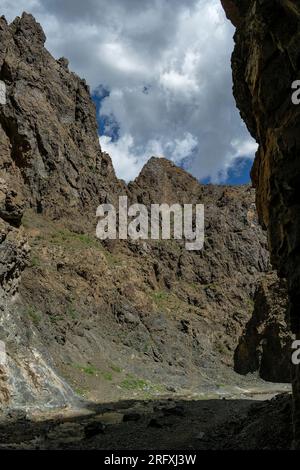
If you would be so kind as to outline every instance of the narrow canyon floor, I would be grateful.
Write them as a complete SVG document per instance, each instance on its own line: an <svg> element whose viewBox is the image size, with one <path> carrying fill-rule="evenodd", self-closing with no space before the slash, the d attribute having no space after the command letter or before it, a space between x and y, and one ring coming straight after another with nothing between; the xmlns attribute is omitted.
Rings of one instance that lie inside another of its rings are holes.
<svg viewBox="0 0 300 470"><path fill-rule="evenodd" d="M46 412L37 410L12 410L0 416L0 450L7 450L54 450L58 449L83 450L158 450L162 449L185 450L216 450L289 449L291 445L291 397L288 384L272 384L257 380L246 388L235 386L218 388L210 393L156 395L148 399L130 399L114 402L98 403L81 400L75 406Z"/></svg>

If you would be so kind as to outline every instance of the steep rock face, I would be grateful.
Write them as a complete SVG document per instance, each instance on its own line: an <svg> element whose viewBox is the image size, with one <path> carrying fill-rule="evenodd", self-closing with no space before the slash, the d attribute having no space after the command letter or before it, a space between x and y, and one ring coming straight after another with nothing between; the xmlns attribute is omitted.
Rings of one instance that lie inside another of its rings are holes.
<svg viewBox="0 0 300 470"><path fill-rule="evenodd" d="M292 338L288 331L287 308L287 292L284 280L279 280L275 274L271 273L263 278L257 287L254 296L254 307L252 316L247 324L234 355L234 367L237 372L243 374L258 371L261 378L268 381L290 383L291 379L290 362L291 364L291 346Z"/></svg>
<svg viewBox="0 0 300 470"><path fill-rule="evenodd" d="M205 309L209 308L208 304L212 302L215 312L219 303L219 316L226 318L229 336L228 341L233 344L239 331L230 331L229 323L239 324L238 317L246 317L249 313L250 306L245 297L241 311L238 306L244 291L248 299L253 295L256 283L262 273L267 272L270 267L265 236L259 226L254 204L255 193L249 186L233 187L206 185L200 185L197 180L165 159L152 158L145 166L138 178L129 185L130 192L133 196L133 200L142 201L147 205L166 202L170 204L177 203L182 204L186 203L203 204L205 209L205 238L204 249L200 252L189 252L181 247L180 255L172 272L186 282L198 283L202 286L206 286L207 298L203 305ZM167 256L168 250L167 245L162 247L163 255L158 253L162 267L167 271ZM226 295L221 299L226 290ZM153 249L157 249L154 244Z"/></svg>
<svg viewBox="0 0 300 470"><path fill-rule="evenodd" d="M19 203L14 190L10 190L1 178L0 183L0 299L0 331L1 351L0 374L0 407L7 405L18 407L43 406L55 405L63 406L73 400L73 392L56 373L51 366L51 360L39 338L34 335L30 327L24 323L21 312L17 309L18 289L22 273L28 264L30 249L25 232L23 227L17 228L13 225L20 225L23 212L22 207Z"/></svg>
<svg viewBox="0 0 300 470"><path fill-rule="evenodd" d="M0 365L0 405L9 402L14 406L63 405L73 400L73 392L54 371L52 361L42 341L32 330L32 326L24 321L24 313L16 306L19 300L18 289L22 273L29 262L30 250L24 228L20 227L24 211L30 207L40 213L48 213L57 219L62 216L71 223L75 213L85 219L87 223L93 221L95 208L100 201L106 201L121 184L115 177L109 156L101 152L98 141L95 111L85 82L69 72L65 60L55 61L44 47L45 37L41 27L31 15L24 14L9 26L4 17L0 18L0 79L4 88L5 104L0 105L0 309L0 339L6 347L6 361Z"/></svg>
<svg viewBox="0 0 300 470"><path fill-rule="evenodd" d="M13 391L9 381L9 372L6 357L2 355L6 353L8 318L12 312L10 309L10 299L16 294L21 274L25 268L28 260L29 247L23 230L20 230L11 225L12 221L15 225L20 225L20 221L23 214L22 208L15 199L16 194L13 190L9 190L4 180L0 178L0 313L0 329L1 351L0 376L0 406L9 402L12 398ZM11 320L12 327L15 320Z"/></svg>
<svg viewBox="0 0 300 470"><path fill-rule="evenodd" d="M26 204L40 212L49 213L56 217L67 217L81 212L81 216L94 216L94 209L100 201L104 202L116 192L122 185L115 176L110 157L101 151L98 138L94 104L92 103L86 83L68 70L68 63L66 59L55 60L44 47L45 36L41 27L31 15L24 13L21 18L17 18L9 26L4 18L0 18L0 78L6 85L6 105L0 107L1 165L1 176L18 196L20 200L25 199Z"/></svg>
<svg viewBox="0 0 300 470"><path fill-rule="evenodd" d="M23 214L23 204L18 201L16 192L8 187L4 179L0 178L0 283L3 295L12 297L16 294L20 277L27 264L28 259L29 247L23 230L15 227L20 225Z"/></svg>
<svg viewBox="0 0 300 470"><path fill-rule="evenodd" d="M287 279L289 296L289 312L292 330L299 338L300 331L300 253L299 180L300 176L299 147L300 108L292 103L292 81L299 79L300 59L299 39L300 35L300 2L285 0L253 0L249 2L242 2L238 0L221 0L228 16L237 27L235 35L235 47L232 58L232 64L234 84L234 95L242 117L259 146L252 172L252 179L257 191L256 201L261 224L267 228L273 266ZM300 446L300 391L299 368L294 369L295 434L295 445Z"/></svg>
<svg viewBox="0 0 300 470"><path fill-rule="evenodd" d="M20 308L28 312L33 310L39 319L33 326L46 344L60 369L77 383L77 388L89 389L96 385L84 382L76 374L75 365L92 363L96 370L106 370L108 363L116 363L118 367L126 366L130 372L165 386L212 387L214 383L233 382L232 368L234 351L253 309L252 296L260 279L270 268L265 236L258 223L254 202L254 191L249 187L201 186L194 178L165 159L151 158L137 179L128 185L129 202L142 202L149 207L151 203L201 203L205 205L206 237L204 249L200 252L187 252L183 240L148 240L101 243L91 234L73 232L40 214L26 213L23 221L32 247L30 266L22 276Z"/></svg>

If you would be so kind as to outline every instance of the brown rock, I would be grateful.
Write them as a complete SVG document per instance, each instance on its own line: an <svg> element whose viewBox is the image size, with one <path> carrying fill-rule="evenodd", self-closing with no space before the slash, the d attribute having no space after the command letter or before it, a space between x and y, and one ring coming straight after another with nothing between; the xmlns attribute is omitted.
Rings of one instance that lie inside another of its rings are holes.
<svg viewBox="0 0 300 470"><path fill-rule="evenodd" d="M108 198L108 193L112 196L123 185L116 179L109 156L101 151L99 143L94 105L91 100L86 83L68 70L66 59L55 60L44 47L45 37L41 27L32 16L24 13L21 18L17 18L10 26L2 19L0 31L0 79L6 84L7 104L0 109L1 152L3 156L0 165L1 177L7 181L8 186L13 184L14 190L27 201L27 206L35 207L39 212L48 213L60 217L74 216L75 212L86 218L94 217L95 207Z"/></svg>
<svg viewBox="0 0 300 470"><path fill-rule="evenodd" d="M300 227L299 182L300 178L299 149L300 108L292 103L292 82L299 79L300 52L299 41L300 7L299 1L280 0L251 0L245 10L241 7L244 2L222 2L227 13L237 27L235 35L235 47L232 58L232 65L234 85L233 89L238 108L252 135L260 145L258 150L252 172L252 178L256 191L256 203L261 224L268 230L268 237L272 263L282 276L287 278L289 297L289 313L292 331L300 338L300 297L299 293L300 283ZM300 447L300 390L299 371L297 367L294 371L295 431L295 446ZM242 21L236 21L235 17L236 9L231 10L232 3L238 8Z"/></svg>
<svg viewBox="0 0 300 470"><path fill-rule="evenodd" d="M261 378L268 381L281 383L285 382L290 384L291 378L291 344L293 340L292 334L288 332L289 328L287 316L287 292L284 280L279 280L275 274L271 274L263 278L258 285L254 295L253 312L252 316L247 324L234 355L234 367L237 373L245 374L258 371Z"/></svg>

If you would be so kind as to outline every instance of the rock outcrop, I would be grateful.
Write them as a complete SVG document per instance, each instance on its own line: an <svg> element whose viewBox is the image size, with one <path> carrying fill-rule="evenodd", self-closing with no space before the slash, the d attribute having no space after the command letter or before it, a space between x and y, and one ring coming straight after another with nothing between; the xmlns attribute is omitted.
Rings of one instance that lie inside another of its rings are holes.
<svg viewBox="0 0 300 470"><path fill-rule="evenodd" d="M6 85L6 105L1 107L0 119L1 163L1 178L12 188L22 204L22 200L40 213L48 213L57 218L61 217L65 218L80 214L88 220L94 216L94 209L101 201L106 202L122 185L116 178L109 156L101 151L99 144L95 107L90 98L89 89L86 83L68 70L67 62L63 59L55 60L44 47L45 37L43 30L31 15L24 13L21 18L16 18L9 26L3 16L0 20L0 78Z"/></svg>
<svg viewBox="0 0 300 470"><path fill-rule="evenodd" d="M6 347L7 361L0 364L0 405L10 401L14 406L63 405L72 401L73 391L54 371L52 361L41 339L32 332L31 325L24 324L24 313L16 306L19 298L18 291L21 275L29 263L30 249L24 229L21 225L24 209L31 207L37 212L50 214L56 218L64 216L66 220L80 213L88 221L93 220L94 208L100 200L106 200L108 191L111 195L119 184L116 178L108 155L101 153L98 141L94 106L90 99L87 84L68 71L65 61L55 61L44 47L45 37L41 27L31 15L24 14L8 26L4 17L0 18L0 78L5 95L5 104L0 105L0 310L0 339ZM113 186L105 187L106 183Z"/></svg>
<svg viewBox="0 0 300 470"><path fill-rule="evenodd" d="M284 383L282 382L290 383L291 379L291 349L292 337L288 330L287 305L287 290L284 280L279 280L274 272L266 275L257 286L254 296L254 307L252 316L247 324L234 355L234 369L239 373L244 374L259 371L260 377L267 381Z"/></svg>
<svg viewBox="0 0 300 470"><path fill-rule="evenodd" d="M234 85L233 92L242 116L250 132L259 144L259 147L252 172L252 178L256 191L256 202L261 224L267 228L269 244L273 266L287 279L289 298L289 316L293 333L300 338L300 227L299 186L300 173L299 150L300 107L292 103L292 83L299 79L300 67L300 49L299 45L300 29L300 2L285 0L253 0L245 2L238 0L222 0L225 11L236 27L235 40L235 47L232 58L232 65ZM300 447L300 372L298 366L294 371L294 408L295 446Z"/></svg>
<svg viewBox="0 0 300 470"><path fill-rule="evenodd" d="M142 202L148 205L155 202L204 203L206 212L206 237L204 249L200 252L187 252L183 240L112 241L101 243L94 238L94 233L79 232L66 228L62 221L56 221L31 211L26 212L23 222L32 248L30 265L23 274L20 289L20 306L33 320L32 328L36 329L61 371L74 380L78 388L90 391L95 385L95 377L82 378L78 373L76 365L92 364L96 371L103 371L108 375L107 364L114 363L121 368L125 367L129 373L170 388L213 388L216 383L233 383L237 378L232 371L234 351L253 310L253 297L257 284L270 268L265 236L258 223L254 204L255 192L249 187L201 186L194 178L165 159L151 158L137 179L127 187L129 202Z"/></svg>

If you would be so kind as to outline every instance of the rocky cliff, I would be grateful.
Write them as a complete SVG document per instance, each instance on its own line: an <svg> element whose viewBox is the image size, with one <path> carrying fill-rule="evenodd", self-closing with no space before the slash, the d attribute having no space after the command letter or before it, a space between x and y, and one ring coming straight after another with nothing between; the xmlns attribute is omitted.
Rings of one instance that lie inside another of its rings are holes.
<svg viewBox="0 0 300 470"><path fill-rule="evenodd" d="M76 224L76 218L81 213L82 225L90 223L93 219L95 206L101 201L106 201L108 192L112 196L119 183L114 174L109 156L101 152L98 142L95 110L90 98L86 83L68 71L67 61L63 59L56 62L44 47L45 36L41 27L30 15L25 14L9 25L3 16L0 20L0 81L5 84L5 105L1 105L0 116L0 206L1 240L0 252L1 308L1 340L5 342L7 353L7 364L3 366L1 391L4 402L10 398L15 403L27 405L38 402L50 405L61 405L72 398L73 391L52 370L51 359L42 341L24 321L23 314L16 305L18 301L18 286L22 272L30 261L30 249L24 229L21 225L24 210L31 208L35 213L50 214L54 218L64 217L66 224Z"/></svg>
<svg viewBox="0 0 300 470"><path fill-rule="evenodd" d="M238 373L245 374L259 370L260 375L264 380L276 382L283 382L290 383L291 379L291 372L290 368L291 358L291 347L292 337L288 330L289 321L287 317L287 295L286 284L284 280L279 280L275 273L270 273L264 277L257 286L254 296L253 303L253 313L240 339L234 355L234 368Z"/></svg>
<svg viewBox="0 0 300 470"><path fill-rule="evenodd" d="M299 79L300 57L299 39L300 29L300 2L285 0L259 0L253 1L221 0L226 13L236 27L235 40L235 47L232 58L234 86L233 92L242 117L246 123L249 130L258 143L259 147L252 172L252 178L256 191L256 203L261 224L268 230L268 238L273 266L279 271L280 275L287 278L289 298L289 314L293 333L299 338L300 328L299 305L300 272L299 187L300 167L298 155L300 144L299 140L300 108L292 103L292 82ZM300 437L300 391L299 368L294 371L294 406L295 445L299 447Z"/></svg>
<svg viewBox="0 0 300 470"><path fill-rule="evenodd" d="M9 26L3 16L0 20L0 78L6 85L6 105L1 107L1 168L2 176L8 187L13 186L15 194L10 194L20 214L22 201L39 213L48 214L55 218L73 216L79 214L87 220L94 216L94 209L101 201L106 202L109 193L111 197L122 185L116 178L109 156L101 151L98 141L97 125L94 106L90 98L89 89L86 83L68 70L68 61L63 58L55 60L44 47L45 35L40 25L29 14L23 14L22 18L17 18ZM18 225L20 217L16 214L8 217L14 225Z"/></svg>
<svg viewBox="0 0 300 470"><path fill-rule="evenodd" d="M134 395L143 398L177 390L191 392L216 391L227 385L255 383L255 376L249 379L237 376L233 371L234 352L254 310L254 295L260 282L270 268L266 237L258 223L254 202L255 192L249 187L205 186L166 159L151 158L136 180L127 186L116 178L109 156L101 151L97 131L95 109L85 82L69 71L66 59L55 60L44 47L44 32L31 15L24 14L9 25L3 17L0 21L0 79L6 86L6 104L0 105L0 281L1 285L0 338L6 345L7 362L1 366L0 401L15 406L60 406L77 401L76 394L93 401L110 401ZM129 202L156 203L203 203L205 207L205 246L202 252L188 252L182 241L117 241L101 243L95 236L97 206L102 202L115 202L120 194L129 196Z"/></svg>

